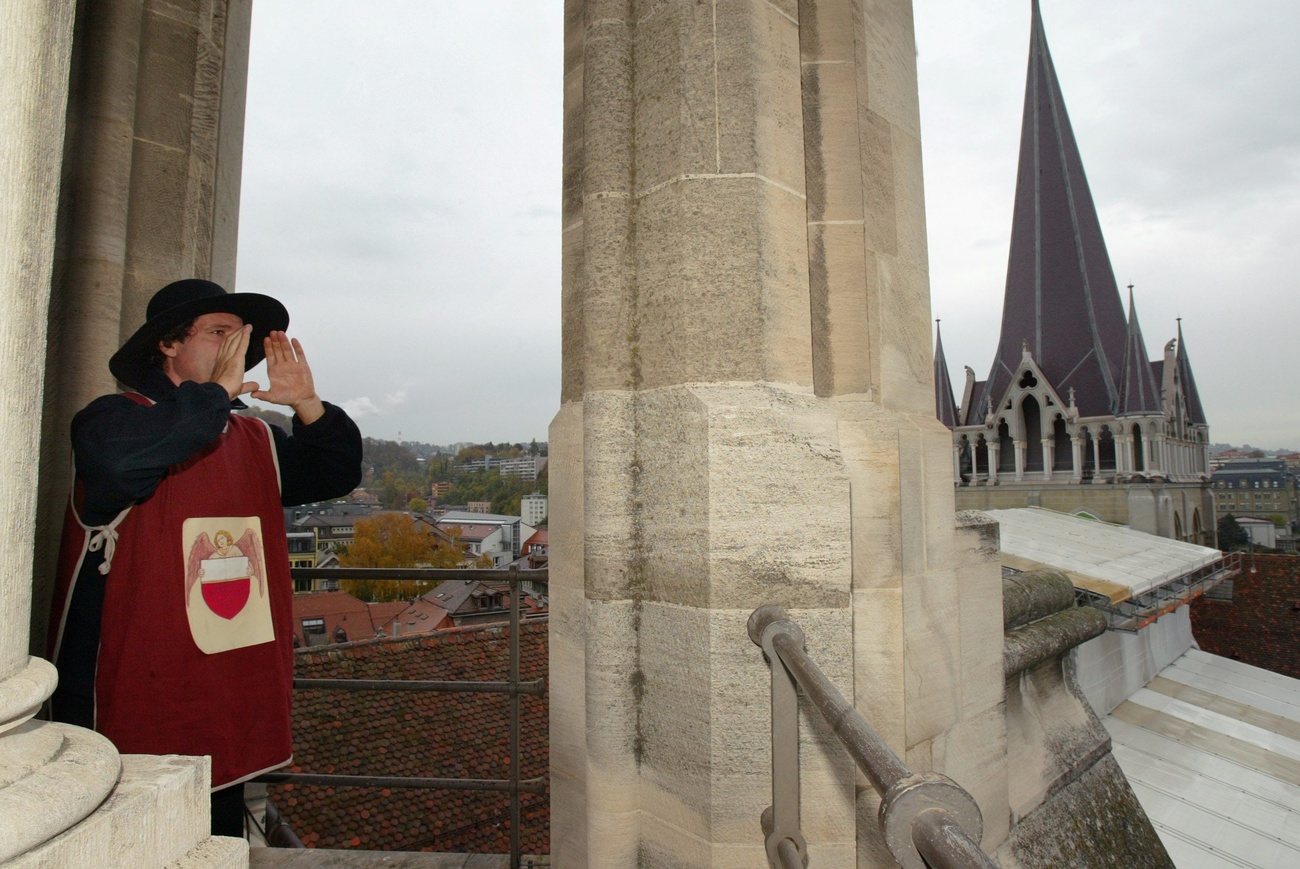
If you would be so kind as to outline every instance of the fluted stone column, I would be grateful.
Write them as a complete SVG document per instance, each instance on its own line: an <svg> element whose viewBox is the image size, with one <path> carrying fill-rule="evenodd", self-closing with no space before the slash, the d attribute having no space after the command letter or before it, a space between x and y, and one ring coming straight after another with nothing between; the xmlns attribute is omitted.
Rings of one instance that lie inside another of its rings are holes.
<svg viewBox="0 0 1300 869"><path fill-rule="evenodd" d="M57 677L52 665L29 654L29 618L32 600L31 576L43 382L39 372L44 352L69 61L74 2L6 3L0 9L0 163L0 443L4 444L5 468L0 477L0 713L0 864L88 816L112 788L119 770L119 756L108 741L88 731L31 720L55 688Z"/></svg>
<svg viewBox="0 0 1300 869"><path fill-rule="evenodd" d="M780 603L798 620L820 665L910 763L952 774L985 805L987 844L1006 837L1005 735L1002 715L1000 574L979 529L954 527L950 434L934 418L919 118L910 2L849 0L567 0L566 11L562 408L552 424L552 850L565 867L752 867L766 864L759 816L770 800L768 671L744 624L756 606ZM818 866L890 866L874 822L875 798L823 724L802 719L803 827Z"/></svg>
<svg viewBox="0 0 1300 869"><path fill-rule="evenodd" d="M251 0L171 0L166 4L135 0L98 0L83 4L72 59L68 158L63 166L57 250L51 303L53 308L47 352L50 382L44 408L35 610L32 627L36 648L43 648L53 566L70 480L68 430L72 415L96 396L116 391L106 361L142 322L149 297L164 284L183 277L209 277L233 291Z"/></svg>
<svg viewBox="0 0 1300 869"><path fill-rule="evenodd" d="M108 740L88 730L34 719L57 682L55 667L30 652L44 653L50 575L67 488L67 420L88 398L114 388L105 364L121 338L141 321L148 296L163 282L185 275L232 277L250 0L94 0L25 0L0 5L0 355L0 436L7 456L0 483L0 739L0 864L21 869L46 866L110 867L158 865L247 866L247 843L208 836L209 765L204 758L121 758Z"/></svg>

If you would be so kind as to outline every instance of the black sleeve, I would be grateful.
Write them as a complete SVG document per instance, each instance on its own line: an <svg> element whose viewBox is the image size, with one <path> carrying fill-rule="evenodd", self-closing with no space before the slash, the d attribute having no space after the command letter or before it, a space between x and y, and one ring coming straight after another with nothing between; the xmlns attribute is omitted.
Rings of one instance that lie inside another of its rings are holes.
<svg viewBox="0 0 1300 869"><path fill-rule="evenodd" d="M216 440L226 426L230 412L230 397L220 384L185 382L166 400L145 407L122 395L102 396L73 417L71 432L76 471L84 486L83 519L91 526L106 523L125 507L151 495L171 466L184 461Z"/></svg>
<svg viewBox="0 0 1300 869"><path fill-rule="evenodd" d="M289 435L279 426L272 425L281 477L281 500L284 505L291 506L339 497L347 494L359 485L362 475L362 440L358 427L341 408L325 402L325 414L310 425L304 425L295 414L293 421L293 434Z"/></svg>

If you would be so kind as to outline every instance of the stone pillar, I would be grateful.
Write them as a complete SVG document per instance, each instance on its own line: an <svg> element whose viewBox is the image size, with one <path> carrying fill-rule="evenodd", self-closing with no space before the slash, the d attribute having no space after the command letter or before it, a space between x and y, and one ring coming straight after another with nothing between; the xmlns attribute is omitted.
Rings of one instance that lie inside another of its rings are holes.
<svg viewBox="0 0 1300 869"><path fill-rule="evenodd" d="M247 843L209 836L207 759L122 757L107 740L94 732L33 718L57 683L55 668L30 652L43 652L51 569L67 493L68 418L88 397L111 389L106 360L142 317L147 297L162 281L186 274L233 276L233 244L250 0L177 0L162 5L144 0L45 0L0 6L0 291L0 433L6 452L0 520L0 744L0 864L21 868L44 866L106 867L172 865L246 867Z"/></svg>
<svg viewBox="0 0 1300 869"><path fill-rule="evenodd" d="M1006 837L1007 816L1002 703L1000 573L977 528L955 528L950 434L934 417L919 122L910 2L849 0L666 2L567 0L566 13L562 408L552 424L552 850L565 867L758 866L766 864L759 816L770 801L768 670L744 630L755 607L780 603L800 622L813 656L891 744L917 768L943 770L970 789L984 805L987 844ZM802 724L803 829L819 867L890 866L876 829L874 796L823 724L806 715Z"/></svg>
<svg viewBox="0 0 1300 869"><path fill-rule="evenodd" d="M1072 483L1077 484L1082 482L1083 459L1082 452L1082 442L1080 438L1076 436L1071 438L1072 462Z"/></svg>
<svg viewBox="0 0 1300 869"><path fill-rule="evenodd" d="M233 290L251 0L178 0L165 5L136 0L101 0L83 5L72 56L68 140L62 176L50 330L47 352L50 386L45 399L33 638L38 649L43 646L53 566L70 479L67 434L72 415L96 396L116 391L106 361L142 321L149 297L164 284L183 277L210 278Z"/></svg>
<svg viewBox="0 0 1300 869"><path fill-rule="evenodd" d="M1015 464L1015 481L1019 482L1023 481L1025 471L1027 447L1024 441L1013 441Z"/></svg>
<svg viewBox="0 0 1300 869"><path fill-rule="evenodd" d="M29 653L29 620L32 601L31 568L35 525L43 361L55 232L59 166L62 158L69 60L75 2L6 3L0 9L0 162L0 358L0 438L7 457L0 484L0 644L0 864L57 834L91 813L112 788L120 768L118 754L106 740L88 731L31 720L56 686L54 667Z"/></svg>
<svg viewBox="0 0 1300 869"><path fill-rule="evenodd" d="M998 461L996 460L999 450L995 450L995 443L989 442L986 447L988 458L988 479L990 483L996 483L998 470Z"/></svg>

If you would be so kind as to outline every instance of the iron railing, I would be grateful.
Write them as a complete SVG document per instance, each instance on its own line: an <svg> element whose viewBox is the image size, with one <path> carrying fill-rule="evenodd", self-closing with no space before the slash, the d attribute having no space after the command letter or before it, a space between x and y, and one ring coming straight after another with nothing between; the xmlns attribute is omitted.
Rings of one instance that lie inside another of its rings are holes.
<svg viewBox="0 0 1300 869"><path fill-rule="evenodd" d="M272 772L261 775L255 780L269 784L307 784L338 787L361 787L491 791L508 793L510 798L510 869L521 869L520 793L546 794L546 777L520 780L520 695L543 697L546 691L546 679L523 681L520 677L520 599L521 583L533 583L535 588L548 584L548 571L544 569L521 571L514 567L508 570L325 568L293 568L290 573L295 580L329 579L379 581L443 581L448 580L506 582L510 585L508 679L503 682L437 681L427 680L293 679L293 689L365 691L414 691L464 693L503 693L509 695L509 777L505 779L469 779Z"/></svg>
<svg viewBox="0 0 1300 869"><path fill-rule="evenodd" d="M882 799L878 819L886 844L901 866L910 869L996 869L996 864L979 848L983 821L977 804L971 795L947 777L934 773L913 773L889 748L804 651L804 633L779 606L761 606L748 619L748 636L761 647L770 665L772 685L772 805L762 814L769 864L778 869L799 869L808 865L808 847L800 829L798 706L800 690L820 713Z"/></svg>

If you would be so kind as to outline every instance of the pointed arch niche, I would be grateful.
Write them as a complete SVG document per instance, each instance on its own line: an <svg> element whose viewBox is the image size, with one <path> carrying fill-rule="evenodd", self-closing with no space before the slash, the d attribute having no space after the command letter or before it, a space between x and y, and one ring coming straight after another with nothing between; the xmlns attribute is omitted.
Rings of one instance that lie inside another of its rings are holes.
<svg viewBox="0 0 1300 869"><path fill-rule="evenodd" d="M1025 472L1041 472L1044 468L1044 454L1042 439L1042 411L1038 400L1033 394L1025 396L1021 403L1021 416L1025 445ZM1026 372L1026 377L1030 377L1032 373Z"/></svg>
<svg viewBox="0 0 1300 869"><path fill-rule="evenodd" d="M1144 455L1144 450L1142 430L1140 424L1134 423L1131 429L1131 443L1132 459L1131 466L1134 471L1143 472L1147 471Z"/></svg>

